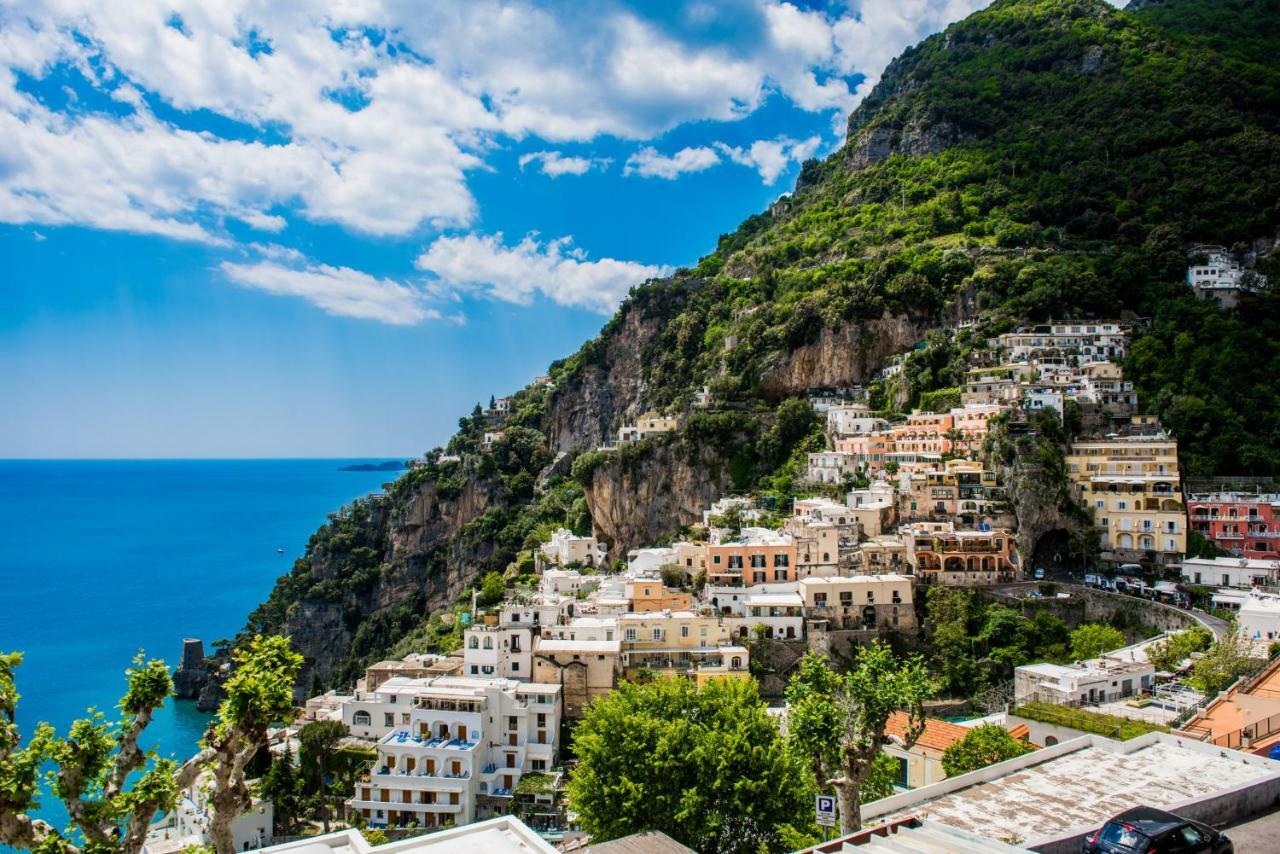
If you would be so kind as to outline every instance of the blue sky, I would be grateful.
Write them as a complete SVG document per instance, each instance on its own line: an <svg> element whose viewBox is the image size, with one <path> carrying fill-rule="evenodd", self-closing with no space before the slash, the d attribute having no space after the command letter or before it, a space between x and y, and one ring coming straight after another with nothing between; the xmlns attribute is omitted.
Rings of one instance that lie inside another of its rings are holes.
<svg viewBox="0 0 1280 854"><path fill-rule="evenodd" d="M0 7L0 357L0 457L365 456L417 454L443 441L474 403L519 387L594 334L633 284L699 259L720 235L791 188L803 159L828 154L841 143L845 118L900 49L983 5L981 0L873 0L827 4L737 0L654 3L513 2L281 4L275 2L15 0Z"/></svg>

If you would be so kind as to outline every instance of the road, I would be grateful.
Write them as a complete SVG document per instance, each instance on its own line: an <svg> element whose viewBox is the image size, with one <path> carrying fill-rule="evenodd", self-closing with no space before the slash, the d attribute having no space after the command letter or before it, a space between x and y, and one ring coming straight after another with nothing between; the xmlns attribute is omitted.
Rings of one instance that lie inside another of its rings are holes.
<svg viewBox="0 0 1280 854"><path fill-rule="evenodd" d="M1280 807L1272 811L1226 827L1222 829L1233 842L1236 854L1274 854L1280 850Z"/></svg>

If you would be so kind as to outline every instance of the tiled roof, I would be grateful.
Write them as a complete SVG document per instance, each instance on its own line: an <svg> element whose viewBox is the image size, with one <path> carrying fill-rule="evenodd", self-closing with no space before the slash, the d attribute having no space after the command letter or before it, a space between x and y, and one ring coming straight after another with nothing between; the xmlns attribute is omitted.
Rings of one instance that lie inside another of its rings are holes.
<svg viewBox="0 0 1280 854"><path fill-rule="evenodd" d="M936 718L926 718L924 731L917 740L916 745L926 749L942 752L952 744L964 738L971 730L965 727ZM903 712L892 712L886 726L886 733L903 739L909 726L909 716Z"/></svg>

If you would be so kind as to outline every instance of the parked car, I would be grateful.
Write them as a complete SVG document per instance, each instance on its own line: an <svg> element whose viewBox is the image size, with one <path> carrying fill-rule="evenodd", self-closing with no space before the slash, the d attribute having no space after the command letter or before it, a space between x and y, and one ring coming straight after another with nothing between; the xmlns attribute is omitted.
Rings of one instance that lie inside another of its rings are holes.
<svg viewBox="0 0 1280 854"><path fill-rule="evenodd" d="M1082 854L1176 854L1234 854L1234 848L1230 839L1210 826L1152 807L1136 807L1119 814L1087 837L1082 844Z"/></svg>

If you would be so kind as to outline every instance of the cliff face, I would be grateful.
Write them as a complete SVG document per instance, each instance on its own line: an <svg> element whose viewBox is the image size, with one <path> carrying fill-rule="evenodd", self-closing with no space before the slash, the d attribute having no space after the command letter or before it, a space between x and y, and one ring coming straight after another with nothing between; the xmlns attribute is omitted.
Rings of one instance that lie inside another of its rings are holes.
<svg viewBox="0 0 1280 854"><path fill-rule="evenodd" d="M811 387L847 387L867 384L886 363L889 357L908 349L920 339L923 329L903 316L886 316L863 323L848 323L822 329L816 342L802 346L782 355L777 364L764 375L762 382L766 396L775 400L803 393Z"/></svg>
<svg viewBox="0 0 1280 854"><path fill-rule="evenodd" d="M595 535L609 544L612 558L625 557L627 550L652 544L680 527L700 521L702 511L733 488L726 460L720 452L709 446L696 447L679 441L656 444L639 460L628 460L619 455L597 467L585 489Z"/></svg>

